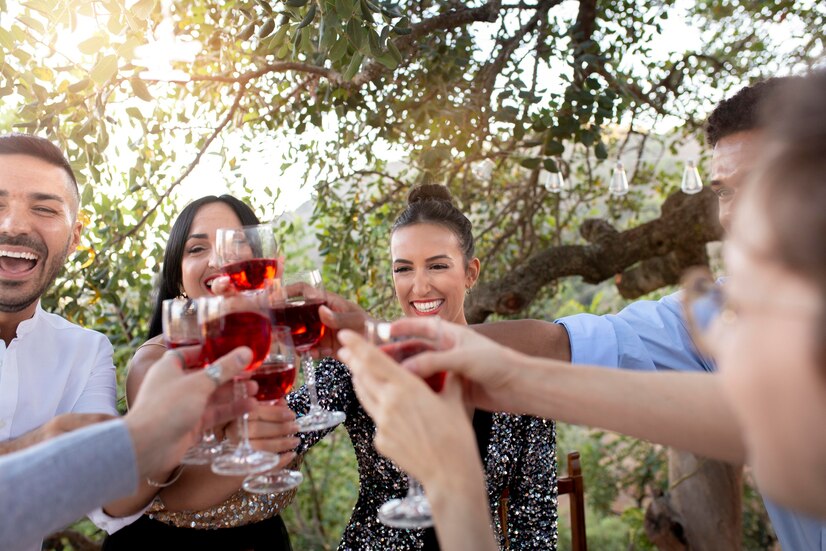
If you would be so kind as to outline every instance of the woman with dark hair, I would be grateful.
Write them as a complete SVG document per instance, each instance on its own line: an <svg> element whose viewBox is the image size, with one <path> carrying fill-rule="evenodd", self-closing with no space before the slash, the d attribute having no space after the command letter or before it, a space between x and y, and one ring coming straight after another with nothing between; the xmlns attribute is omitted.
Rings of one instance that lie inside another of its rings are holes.
<svg viewBox="0 0 826 551"><path fill-rule="evenodd" d="M278 513L292 500L295 492L257 496L240 489L243 478L219 476L212 473L209 465L184 467L179 478L162 489L146 513L135 522L111 534L104 543L104 549L202 548L229 550L290 550L289 536ZM259 220L248 206L231 195L203 197L187 205L173 224L165 252L156 300L147 341L136 352L130 363L126 384L128 402L133 400L148 370L166 350L162 337L161 315L163 300L179 297L197 298L210 295L212 282L221 274L214 248L216 230L258 224ZM298 439L291 436L296 431L295 416L283 403L274 406L261 403L250 414L250 434L253 447L284 454L283 464L295 455L289 452L298 444ZM105 506L104 511L114 516L125 516L134 510L135 497L129 501ZM141 492L149 492L150 500L154 489L145 484Z"/></svg>
<svg viewBox="0 0 826 551"><path fill-rule="evenodd" d="M496 515L494 522L500 548L513 550L554 549L557 541L556 508L555 434L553 422L526 416L489 413L477 410L472 415L478 453L485 465L488 500L491 510L498 511L503 494L508 495L506 515ZM471 223L452 203L449 193L444 186L422 186L411 191L408 205L395 223L391 237L394 285L401 308L406 316L435 316L465 325L463 298L477 280L481 262L475 257ZM417 530L390 528L377 519L378 508L389 500L404 496L408 486L406 474L392 462L378 453L373 444L375 425L356 398L349 371L345 365L328 357L316 368L317 389L320 403L325 409L343 411L348 415L344 424L354 446L359 468L359 495L338 549L343 550L383 549L403 550L440 549L433 529ZM290 408L300 415L309 409L306 387L302 388L287 397ZM327 433L301 434L302 443L296 452L303 453ZM501 524L501 517L507 518L506 525Z"/></svg>

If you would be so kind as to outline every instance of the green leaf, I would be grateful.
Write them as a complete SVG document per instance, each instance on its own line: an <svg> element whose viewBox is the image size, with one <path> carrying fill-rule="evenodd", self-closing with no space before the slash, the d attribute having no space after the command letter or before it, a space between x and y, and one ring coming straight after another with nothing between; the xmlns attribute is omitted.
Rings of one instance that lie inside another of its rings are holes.
<svg viewBox="0 0 826 551"><path fill-rule="evenodd" d="M133 15L140 20L144 20L148 19L154 9L155 5L155 0L139 0L130 10Z"/></svg>
<svg viewBox="0 0 826 551"><path fill-rule="evenodd" d="M371 28L367 30L368 40L368 44L370 52L377 59L384 54L384 52L379 43L379 36L377 32Z"/></svg>
<svg viewBox="0 0 826 551"><path fill-rule="evenodd" d="M248 40L252 36L254 32L256 27L257 21L253 21L250 23L241 30L237 37L237 39L243 42Z"/></svg>
<svg viewBox="0 0 826 551"><path fill-rule="evenodd" d="M532 170L538 168L540 164L541 160L540 158L527 158L520 161L520 165L525 168Z"/></svg>
<svg viewBox="0 0 826 551"><path fill-rule="evenodd" d="M339 37L333 46L330 50L328 56L331 61L336 62L342 59L347 52L349 43L346 38L342 36L343 37Z"/></svg>
<svg viewBox="0 0 826 551"><path fill-rule="evenodd" d="M597 159L604 160L608 158L608 153L606 145L602 142L598 142L594 148L594 152Z"/></svg>
<svg viewBox="0 0 826 551"><path fill-rule="evenodd" d="M105 46L107 42L106 38L100 35L96 35L78 44L78 49L83 53L89 55L93 55L97 53Z"/></svg>
<svg viewBox="0 0 826 551"><path fill-rule="evenodd" d="M558 173L559 169L555 160L551 158L548 158L543 161L543 165L545 169L549 172Z"/></svg>
<svg viewBox="0 0 826 551"><path fill-rule="evenodd" d="M354 2L351 0L335 0L335 6L336 12L342 20L348 20L352 17L354 9Z"/></svg>
<svg viewBox="0 0 826 551"><path fill-rule="evenodd" d="M275 23L273 19L266 19L266 22L262 26L258 33L259 38L263 39L269 36L273 31L275 27Z"/></svg>
<svg viewBox="0 0 826 551"><path fill-rule="evenodd" d="M137 78L130 79L130 84L135 95L139 98L147 102L152 101L153 98L146 85L143 81Z"/></svg>
<svg viewBox="0 0 826 551"><path fill-rule="evenodd" d="M389 70L393 70L398 66L398 62L388 51L380 56L374 58L381 64Z"/></svg>
<svg viewBox="0 0 826 551"><path fill-rule="evenodd" d="M387 45L388 51L392 57L396 60L397 64L402 62L402 56L400 52L396 46L392 41L388 40Z"/></svg>
<svg viewBox="0 0 826 551"><path fill-rule="evenodd" d="M357 51L353 56L348 67L344 73L342 77L346 80L351 80L355 75L359 69L363 60L363 55Z"/></svg>
<svg viewBox="0 0 826 551"><path fill-rule="evenodd" d="M308 2L308 0L286 0L285 4L289 7L301 7L305 6Z"/></svg>
<svg viewBox="0 0 826 551"><path fill-rule="evenodd" d="M558 141L554 140L548 140L545 144L543 151L545 155L550 156L556 156L561 155L564 151L564 145Z"/></svg>
<svg viewBox="0 0 826 551"><path fill-rule="evenodd" d="M310 7L307 13L303 19L298 26L298 29L302 29L310 24L314 19L316 15L317 11L317 6L314 2Z"/></svg>
<svg viewBox="0 0 826 551"><path fill-rule="evenodd" d="M114 55L107 55L100 60L90 72L90 78L99 85L102 85L116 75L118 70L118 58Z"/></svg>
<svg viewBox="0 0 826 551"><path fill-rule="evenodd" d="M89 78L85 78L73 84L68 87L68 91L73 94L76 94L86 89L90 86L92 82Z"/></svg>

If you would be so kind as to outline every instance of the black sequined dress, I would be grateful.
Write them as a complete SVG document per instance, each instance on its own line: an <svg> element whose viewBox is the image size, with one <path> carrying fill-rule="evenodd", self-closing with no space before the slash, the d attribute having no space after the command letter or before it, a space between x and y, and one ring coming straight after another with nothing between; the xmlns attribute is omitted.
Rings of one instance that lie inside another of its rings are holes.
<svg viewBox="0 0 826 551"><path fill-rule="evenodd" d="M478 412L474 416L474 424L486 473L488 494L491 511L497 512L502 491L508 489L507 534L510 550L549 550L557 548L557 507L555 429L553 422L527 416ZM359 474L359 495L339 546L340 551L392 550L397 551L439 549L431 530L406 530L386 527L377 520L377 510L387 500L404 496L407 491L407 477L393 463L379 454L373 447L374 424L357 400L347 367L334 359L326 358L315 367L319 403L327 409L344 411L347 416L345 426L355 449ZM306 413L310 404L305 386L288 395L289 406L300 415ZM301 434L302 442L297 451L303 453L326 436L327 432ZM498 515L493 514L493 523L501 549L506 549L503 532Z"/></svg>

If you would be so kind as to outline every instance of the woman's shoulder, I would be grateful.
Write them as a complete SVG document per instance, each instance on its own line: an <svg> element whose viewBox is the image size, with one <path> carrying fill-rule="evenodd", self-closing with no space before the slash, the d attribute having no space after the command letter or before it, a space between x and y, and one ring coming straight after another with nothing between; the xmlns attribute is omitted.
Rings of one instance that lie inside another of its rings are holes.
<svg viewBox="0 0 826 551"><path fill-rule="evenodd" d="M132 358L130 360L127 369L126 389L127 393L127 401L131 401L137 393L138 389L150 367L161 358L167 349L161 334L148 340L139 346Z"/></svg>

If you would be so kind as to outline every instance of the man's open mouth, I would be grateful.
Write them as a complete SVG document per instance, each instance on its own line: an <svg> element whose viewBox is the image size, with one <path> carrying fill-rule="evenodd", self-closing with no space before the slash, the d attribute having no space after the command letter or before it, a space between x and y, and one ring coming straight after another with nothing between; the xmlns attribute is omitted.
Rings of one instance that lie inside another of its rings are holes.
<svg viewBox="0 0 826 551"><path fill-rule="evenodd" d="M26 275L35 269L39 261L39 255L30 251L23 251L6 249L0 246L0 274L7 276L19 276Z"/></svg>

